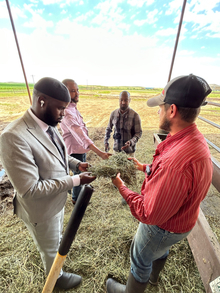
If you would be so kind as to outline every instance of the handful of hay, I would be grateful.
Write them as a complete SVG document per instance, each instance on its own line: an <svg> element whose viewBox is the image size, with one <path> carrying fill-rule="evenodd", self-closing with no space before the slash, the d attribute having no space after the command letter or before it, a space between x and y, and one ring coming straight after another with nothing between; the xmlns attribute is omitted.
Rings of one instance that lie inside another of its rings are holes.
<svg viewBox="0 0 220 293"><path fill-rule="evenodd" d="M136 183L136 171L137 171L133 162L133 161L128 160L128 155L124 152L120 152L110 156L108 160L103 160L94 166L88 167L88 171L92 173L93 176L99 177L110 178L114 178L119 173L122 180L128 185L132 185Z"/></svg>

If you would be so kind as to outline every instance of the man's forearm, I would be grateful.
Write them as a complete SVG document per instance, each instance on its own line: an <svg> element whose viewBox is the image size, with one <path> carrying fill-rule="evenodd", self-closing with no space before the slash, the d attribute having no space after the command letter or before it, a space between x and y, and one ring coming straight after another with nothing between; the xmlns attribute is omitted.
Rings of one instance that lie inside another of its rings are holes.
<svg viewBox="0 0 220 293"><path fill-rule="evenodd" d="M108 141L111 135L112 130L111 129L107 127L106 130L106 132L104 140L104 144L108 143Z"/></svg>
<svg viewBox="0 0 220 293"><path fill-rule="evenodd" d="M102 151L97 147L93 144L92 143L89 147L90 150L94 151L97 155L101 157L104 153L103 151Z"/></svg>

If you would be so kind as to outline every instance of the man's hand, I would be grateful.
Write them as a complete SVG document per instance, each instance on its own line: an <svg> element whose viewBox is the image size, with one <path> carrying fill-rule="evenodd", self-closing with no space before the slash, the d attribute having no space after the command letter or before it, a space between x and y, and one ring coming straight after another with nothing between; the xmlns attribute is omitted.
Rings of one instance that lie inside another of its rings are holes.
<svg viewBox="0 0 220 293"><path fill-rule="evenodd" d="M107 142L105 145L105 152L108 152L110 149L109 144Z"/></svg>
<svg viewBox="0 0 220 293"><path fill-rule="evenodd" d="M129 157L128 160L134 161L133 162L137 170L144 171L143 168L143 164L140 163L137 159L133 157Z"/></svg>
<svg viewBox="0 0 220 293"><path fill-rule="evenodd" d="M103 153L99 156L104 160L105 160L109 158L112 154L104 152L101 152Z"/></svg>
<svg viewBox="0 0 220 293"><path fill-rule="evenodd" d="M115 178L112 178L112 183L118 188L122 186L126 186L125 185L123 181L120 177L120 173L119 172Z"/></svg>
<svg viewBox="0 0 220 293"><path fill-rule="evenodd" d="M90 164L86 162L82 162L79 164L79 168L78 166L79 171L84 172L86 172L88 167L90 166Z"/></svg>
<svg viewBox="0 0 220 293"><path fill-rule="evenodd" d="M127 147L131 146L131 142L129 141L127 141L123 147L122 146L121 150L125 150Z"/></svg>
<svg viewBox="0 0 220 293"><path fill-rule="evenodd" d="M95 176L91 176L91 173L87 172L84 172L79 174L80 180L80 185L87 184L88 184L95 180L96 178Z"/></svg>

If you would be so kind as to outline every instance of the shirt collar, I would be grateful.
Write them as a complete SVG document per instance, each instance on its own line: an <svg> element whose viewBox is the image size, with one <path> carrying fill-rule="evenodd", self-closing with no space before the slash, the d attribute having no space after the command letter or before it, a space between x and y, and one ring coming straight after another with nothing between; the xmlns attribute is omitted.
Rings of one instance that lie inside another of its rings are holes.
<svg viewBox="0 0 220 293"><path fill-rule="evenodd" d="M119 107L118 112L120 115L124 115L128 114L130 108L128 106L128 109L123 113L122 114L120 109Z"/></svg>
<svg viewBox="0 0 220 293"><path fill-rule="evenodd" d="M173 135L168 134L165 140L163 141L157 146L156 153L161 153L162 150L169 145L170 145L174 142L177 141L188 134L189 133L193 133L197 128L196 124L194 123L189 126L185 128Z"/></svg>
<svg viewBox="0 0 220 293"><path fill-rule="evenodd" d="M69 107L77 108L77 104L75 103L70 102L68 106Z"/></svg>
<svg viewBox="0 0 220 293"><path fill-rule="evenodd" d="M37 117L32 111L30 107L28 110L28 112L30 115L35 121L44 132L45 132L47 131L49 126L44 122Z"/></svg>

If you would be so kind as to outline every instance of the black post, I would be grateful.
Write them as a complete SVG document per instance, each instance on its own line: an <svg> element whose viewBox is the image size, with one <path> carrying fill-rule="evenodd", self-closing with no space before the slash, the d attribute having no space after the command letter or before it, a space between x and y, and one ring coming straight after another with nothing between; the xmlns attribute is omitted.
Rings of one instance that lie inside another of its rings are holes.
<svg viewBox="0 0 220 293"><path fill-rule="evenodd" d="M86 209L91 197L94 190L92 186L90 185L84 185L81 190L78 198L72 213L63 237L61 241L60 246L51 268L44 287L42 293L50 293L52 292L58 277L61 269L68 253L71 245L73 241L78 229Z"/></svg>
<svg viewBox="0 0 220 293"><path fill-rule="evenodd" d="M72 213L66 229L60 245L59 250L58 249L59 254L63 256L67 254L73 241L79 226L84 214L91 197L93 192L94 191L92 186L90 185L84 185L81 190Z"/></svg>

